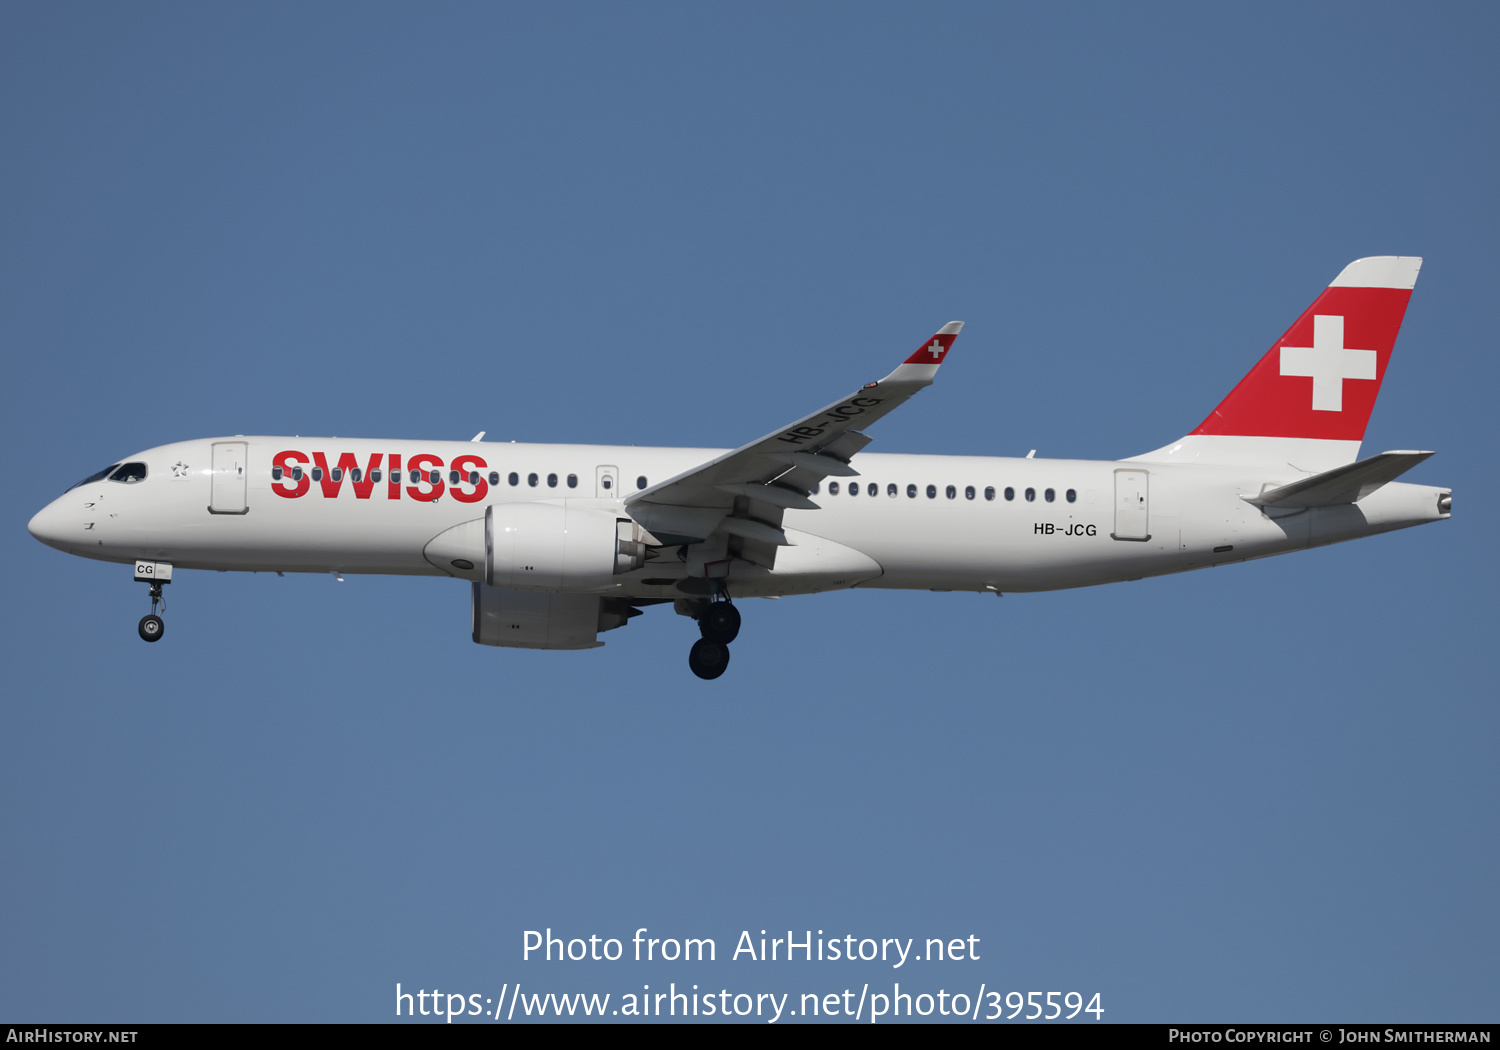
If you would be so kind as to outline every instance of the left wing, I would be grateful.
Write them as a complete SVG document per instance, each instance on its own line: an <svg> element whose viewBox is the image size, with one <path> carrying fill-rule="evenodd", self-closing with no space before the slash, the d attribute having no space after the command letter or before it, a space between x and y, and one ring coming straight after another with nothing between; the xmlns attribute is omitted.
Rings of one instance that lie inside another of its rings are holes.
<svg viewBox="0 0 1500 1050"><path fill-rule="evenodd" d="M779 430L629 497L626 501L627 512L664 544L698 543L723 539L727 556L738 556L768 568L773 567L776 547L790 543L780 526L785 509L819 509L809 497L814 486L826 478L858 476L849 460L872 440L857 429L878 420L930 384L963 325L958 321L945 326L887 377Z"/></svg>

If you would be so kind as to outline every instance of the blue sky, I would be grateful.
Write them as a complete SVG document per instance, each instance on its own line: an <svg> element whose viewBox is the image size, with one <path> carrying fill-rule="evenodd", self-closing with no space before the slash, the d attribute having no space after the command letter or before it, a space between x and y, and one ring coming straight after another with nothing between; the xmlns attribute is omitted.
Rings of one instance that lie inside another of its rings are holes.
<svg viewBox="0 0 1500 1050"><path fill-rule="evenodd" d="M7 5L0 13L0 333L4 439L13 461L3 518L19 554L2 636L8 684L0 711L0 1017L22 1021L386 1020L403 989L637 992L674 983L752 992L1054 990L1100 993L1106 1021L1495 1021L1497 1010L1496 560L1483 521L1495 519L1497 14L1487 5L829 5ZM236 432L734 447L880 376L948 319L968 324L938 385L871 430L876 451L1115 458L1155 448L1194 427L1347 261L1377 253L1427 258L1364 447L1439 449L1411 478L1456 489L1451 522L1265 562L1104 588L1017 597L857 592L749 604L729 674L704 684L685 668L692 624L657 608L587 654L490 650L469 641L467 588L453 581L186 573L169 589L168 638L148 648L134 634L147 600L126 569L65 557L26 536L26 519L75 480L146 446ZM881 938L978 937L980 959L909 968L729 960L741 930ZM521 958L525 929L575 936L714 937L715 964L545 963Z"/></svg>

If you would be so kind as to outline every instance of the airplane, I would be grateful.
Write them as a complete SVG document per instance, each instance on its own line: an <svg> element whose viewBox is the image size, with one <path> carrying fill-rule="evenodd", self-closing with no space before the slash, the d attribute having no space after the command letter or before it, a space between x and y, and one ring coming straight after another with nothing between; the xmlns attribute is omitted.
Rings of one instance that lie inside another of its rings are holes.
<svg viewBox="0 0 1500 1050"><path fill-rule="evenodd" d="M569 650L601 647L600 636L654 605L667 604L698 624L688 666L701 679L720 677L742 622L736 599L791 596L853 587L1008 593L1091 586L1216 566L1359 538L1450 517L1451 489L1394 481L1432 452L1397 450L1359 460L1359 450L1422 260L1391 256L1360 259L1347 266L1198 427L1165 447L1123 460L1099 461L867 453L866 428L932 383L963 325L948 323L886 377L735 450L536 444L463 442L229 436L164 445L129 456L85 478L35 515L28 529L39 541L70 554L134 566L134 579L148 584L153 609L137 626L142 640L163 638L162 596L176 569L425 575L469 581L473 642L491 646Z"/></svg>

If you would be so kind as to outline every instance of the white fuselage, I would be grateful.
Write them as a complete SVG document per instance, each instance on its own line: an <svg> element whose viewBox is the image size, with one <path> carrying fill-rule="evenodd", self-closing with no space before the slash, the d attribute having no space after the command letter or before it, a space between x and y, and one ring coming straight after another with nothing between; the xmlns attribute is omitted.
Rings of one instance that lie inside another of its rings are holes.
<svg viewBox="0 0 1500 1050"><path fill-rule="evenodd" d="M782 523L791 544L780 548L774 569L739 572L727 581L734 596L792 594L850 586L1007 592L1077 587L1177 572L1351 539L1447 517L1443 489L1391 482L1355 504L1276 512L1246 502L1265 487L1299 479L1295 469L1171 462L1055 460L861 453L851 461L859 476L825 481L812 497L820 510L787 510ZM257 571L454 575L423 554L429 543L452 527L484 517L487 505L561 501L625 514L623 501L639 489L691 469L721 453L712 449L252 437L236 437L167 444L130 458L147 466L138 482L98 480L71 489L32 519L31 531L51 547L113 563L152 559L184 568ZM642 568L616 577L608 594L640 599L678 597L677 582L685 573L673 548L663 548ZM214 458L230 445L242 445L243 459L225 497L226 465ZM273 458L296 449L301 471L273 477ZM390 463L399 456L400 484L392 484ZM464 471L457 487L450 482L455 464Z"/></svg>

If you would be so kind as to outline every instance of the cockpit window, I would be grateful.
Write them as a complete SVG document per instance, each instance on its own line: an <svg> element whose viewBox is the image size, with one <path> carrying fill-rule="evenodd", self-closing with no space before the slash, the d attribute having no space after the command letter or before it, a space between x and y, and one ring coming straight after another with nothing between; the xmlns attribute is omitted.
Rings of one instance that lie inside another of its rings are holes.
<svg viewBox="0 0 1500 1050"><path fill-rule="evenodd" d="M108 477L110 481L132 484L144 480L147 475L147 467L145 463L137 462L129 462L121 465Z"/></svg>
<svg viewBox="0 0 1500 1050"><path fill-rule="evenodd" d="M121 465L117 463L109 466L87 477L69 488L67 491L71 491L72 489L103 480Z"/></svg>

